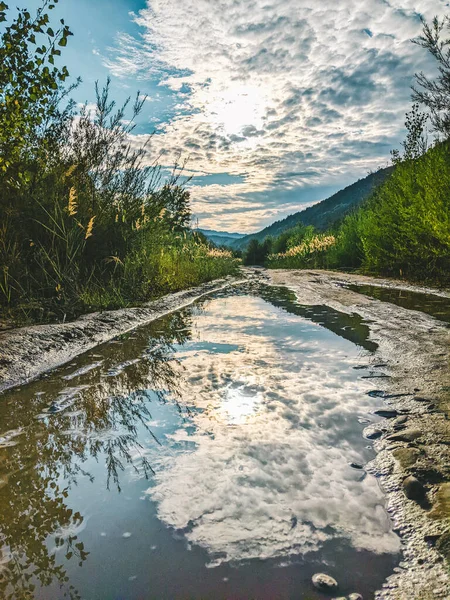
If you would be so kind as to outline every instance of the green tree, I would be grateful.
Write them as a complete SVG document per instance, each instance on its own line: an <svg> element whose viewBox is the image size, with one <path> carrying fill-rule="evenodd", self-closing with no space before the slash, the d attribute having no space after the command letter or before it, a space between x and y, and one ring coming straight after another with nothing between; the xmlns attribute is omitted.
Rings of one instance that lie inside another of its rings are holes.
<svg viewBox="0 0 450 600"><path fill-rule="evenodd" d="M248 265L259 265L263 266L265 263L267 258L272 251L272 247L273 241L271 237L267 237L263 242L259 242L257 239L253 238L250 241L246 250L243 255L243 264Z"/></svg>
<svg viewBox="0 0 450 600"><path fill-rule="evenodd" d="M413 88L413 99L424 106L430 111L432 124L436 132L446 139L450 137L450 38L444 36L444 32L450 33L450 19L447 15L440 21L436 16L430 25L424 21L422 35L413 41L418 45L427 50L436 60L438 73L436 77L431 78L422 72L416 75L417 87Z"/></svg>
<svg viewBox="0 0 450 600"><path fill-rule="evenodd" d="M61 55L61 49L67 45L68 37L73 34L62 19L56 32L49 24L49 16L45 9L52 10L59 0L45 1L34 17L25 9L19 11L17 16L6 28L0 39L0 170L9 176L5 180L20 181L30 175L23 168L23 162L29 160L37 150L42 150L40 141L44 133L57 113L62 91L62 86L69 74L65 66L61 68L55 66L55 58ZM0 22L7 22L8 5L0 1Z"/></svg>

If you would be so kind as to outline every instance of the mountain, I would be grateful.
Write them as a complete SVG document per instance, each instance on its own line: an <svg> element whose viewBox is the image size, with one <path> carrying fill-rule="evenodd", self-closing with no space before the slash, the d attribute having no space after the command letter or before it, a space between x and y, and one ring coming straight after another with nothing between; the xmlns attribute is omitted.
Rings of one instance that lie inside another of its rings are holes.
<svg viewBox="0 0 450 600"><path fill-rule="evenodd" d="M319 231L324 231L343 218L353 208L359 205L368 198L374 189L383 183L392 171L393 167L387 167L369 175L348 186L326 199L302 211L292 214L282 220L278 221L258 232L241 237L232 241L231 246L236 249L244 249L252 238L262 242L268 236L276 237L285 231L292 228L300 222L306 225L312 225Z"/></svg>
<svg viewBox="0 0 450 600"><path fill-rule="evenodd" d="M202 233L211 241L217 246L230 246L241 238L245 237L245 234L234 233L202 229L197 229Z"/></svg>

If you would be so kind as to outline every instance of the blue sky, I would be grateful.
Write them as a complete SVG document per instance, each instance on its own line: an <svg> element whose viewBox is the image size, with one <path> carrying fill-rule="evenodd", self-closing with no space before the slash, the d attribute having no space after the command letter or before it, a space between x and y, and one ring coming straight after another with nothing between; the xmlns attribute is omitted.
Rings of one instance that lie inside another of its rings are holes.
<svg viewBox="0 0 450 600"><path fill-rule="evenodd" d="M94 82L112 76L112 94L119 103L139 90L149 97L131 141L138 147L151 132L155 132L147 157L150 163L158 156L164 168L186 159L186 174L194 176L190 184L194 212L203 228L251 232L323 198L388 162L390 149L398 147L404 135L404 113L409 107L414 72L432 69L432 62L423 51L409 41L421 31L420 17L444 16L449 4L440 0L259 0L61 0L54 12L55 19L64 17L74 34L62 56L73 78L80 75L84 83L73 93L78 103L94 101ZM36 0L21 0L30 10L41 4Z"/></svg>

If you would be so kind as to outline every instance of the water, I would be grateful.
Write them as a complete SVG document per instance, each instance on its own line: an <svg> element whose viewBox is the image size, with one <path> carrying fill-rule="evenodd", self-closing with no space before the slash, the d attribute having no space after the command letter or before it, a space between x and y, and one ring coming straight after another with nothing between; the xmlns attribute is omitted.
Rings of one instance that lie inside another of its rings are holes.
<svg viewBox="0 0 450 600"><path fill-rule="evenodd" d="M349 463L364 464L375 455L362 427L378 419L373 413L381 401L368 395L374 386L367 377L381 371L375 366L367 369L374 346L367 338L368 328L357 316L348 316L324 307L301 307L286 290L263 288L259 294L219 295L99 347L40 380L0 396L0 597L54 600L66 597L90 600L121 599L323 599L309 583L314 572L325 571L339 579L339 596L357 591L369 599L399 562L399 543L385 511L383 496L375 478Z"/></svg>
<svg viewBox="0 0 450 600"><path fill-rule="evenodd" d="M450 298L406 290L367 285L362 285L346 284L345 287L351 290L385 302L389 302L407 309L412 310L420 311L430 315L439 320L450 323Z"/></svg>

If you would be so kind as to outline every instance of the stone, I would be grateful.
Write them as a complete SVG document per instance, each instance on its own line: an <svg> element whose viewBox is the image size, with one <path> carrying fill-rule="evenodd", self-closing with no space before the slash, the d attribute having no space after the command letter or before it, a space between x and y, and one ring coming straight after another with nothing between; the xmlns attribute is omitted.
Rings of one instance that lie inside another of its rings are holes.
<svg viewBox="0 0 450 600"><path fill-rule="evenodd" d="M405 423L407 422L408 418L408 416L406 415L400 415L402 416L398 416L392 423L395 429L396 428L405 428Z"/></svg>
<svg viewBox="0 0 450 600"><path fill-rule="evenodd" d="M414 448L404 447L394 449L393 454L394 458L403 466L401 467L407 468L413 466L417 461L420 455L420 451Z"/></svg>
<svg viewBox="0 0 450 600"><path fill-rule="evenodd" d="M371 426L367 427L364 431L364 435L366 439L373 440L378 439L382 434L382 430L378 429Z"/></svg>
<svg viewBox="0 0 450 600"><path fill-rule="evenodd" d="M448 518L448 515L450 515L450 482L447 482L440 485L435 495L433 508L430 513L428 517L435 519L443 519Z"/></svg>
<svg viewBox="0 0 450 600"><path fill-rule="evenodd" d="M441 536L440 537L436 545L436 549L445 557L447 561L450 561L450 532L446 532Z"/></svg>
<svg viewBox="0 0 450 600"><path fill-rule="evenodd" d="M393 434L389 435L387 439L393 441L398 441L411 442L417 439L423 435L422 431L416 429L410 428L412 429L408 429L401 431L397 432Z"/></svg>
<svg viewBox="0 0 450 600"><path fill-rule="evenodd" d="M348 596L348 600L363 600L363 596L361 594L357 593L353 593Z"/></svg>
<svg viewBox="0 0 450 600"><path fill-rule="evenodd" d="M312 581L313 585L319 590L324 591L334 591L337 589L338 585L337 581L332 577L326 574L322 573L318 573L312 576Z"/></svg>
<svg viewBox="0 0 450 600"><path fill-rule="evenodd" d="M399 414L397 410L393 409L381 409L374 411L374 414L378 416L383 417L388 419L397 417Z"/></svg>
<svg viewBox="0 0 450 600"><path fill-rule="evenodd" d="M403 482L403 487L405 494L408 499L413 500L419 502L423 501L426 497L425 488L419 480L413 476L408 476Z"/></svg>

